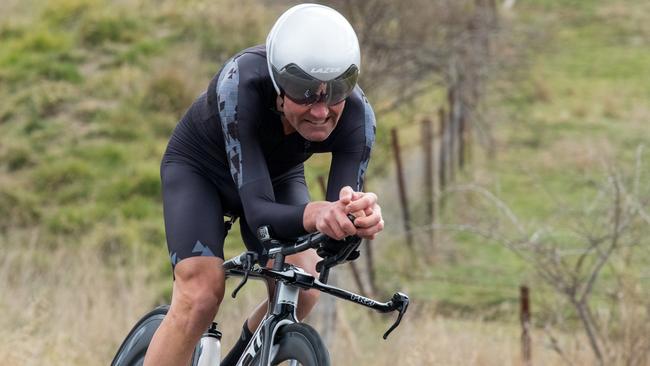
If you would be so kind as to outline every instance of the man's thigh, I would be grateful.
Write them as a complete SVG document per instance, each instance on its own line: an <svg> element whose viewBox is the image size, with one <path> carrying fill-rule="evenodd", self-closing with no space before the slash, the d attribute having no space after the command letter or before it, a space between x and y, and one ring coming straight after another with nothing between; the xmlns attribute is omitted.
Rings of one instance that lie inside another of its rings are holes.
<svg viewBox="0 0 650 366"><path fill-rule="evenodd" d="M223 247L225 231L222 205L217 187L197 169L187 164L173 162L164 164L161 170L165 229L170 258L173 268L184 259L198 256L223 258Z"/></svg>

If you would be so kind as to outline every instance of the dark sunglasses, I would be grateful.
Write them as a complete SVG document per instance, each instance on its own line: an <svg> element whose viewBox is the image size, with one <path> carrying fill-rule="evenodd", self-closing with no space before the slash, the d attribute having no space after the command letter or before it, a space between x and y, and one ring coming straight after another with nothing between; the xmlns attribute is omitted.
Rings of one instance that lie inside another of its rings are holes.
<svg viewBox="0 0 650 366"><path fill-rule="evenodd" d="M313 77L298 66L294 64L290 64L279 71L274 67L272 67L274 78L279 87L284 94L295 103L305 105L309 105L321 102L325 102L328 106L340 103L352 93L357 81L359 70L356 65L352 65L342 74L335 79L328 81L323 81Z"/></svg>

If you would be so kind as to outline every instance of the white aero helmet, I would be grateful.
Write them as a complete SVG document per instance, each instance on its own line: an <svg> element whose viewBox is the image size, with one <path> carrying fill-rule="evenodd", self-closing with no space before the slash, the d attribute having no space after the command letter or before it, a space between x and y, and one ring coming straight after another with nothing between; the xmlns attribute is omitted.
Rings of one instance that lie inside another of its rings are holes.
<svg viewBox="0 0 650 366"><path fill-rule="evenodd" d="M356 84L360 68L360 49L356 34L349 22L334 9L319 4L301 4L291 8L281 15L270 31L266 41L267 60L269 71L275 88L279 95L284 94L296 103L303 104L311 104L322 101L330 105L339 103L350 95Z"/></svg>

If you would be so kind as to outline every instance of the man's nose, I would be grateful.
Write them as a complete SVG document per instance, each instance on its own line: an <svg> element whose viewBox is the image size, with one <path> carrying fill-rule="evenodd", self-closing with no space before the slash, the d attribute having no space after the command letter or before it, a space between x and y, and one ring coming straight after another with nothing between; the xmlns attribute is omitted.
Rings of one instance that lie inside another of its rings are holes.
<svg viewBox="0 0 650 366"><path fill-rule="evenodd" d="M318 119L324 119L328 116L329 110L329 108L325 102L319 102L314 104L313 104L310 109L310 114L314 117Z"/></svg>

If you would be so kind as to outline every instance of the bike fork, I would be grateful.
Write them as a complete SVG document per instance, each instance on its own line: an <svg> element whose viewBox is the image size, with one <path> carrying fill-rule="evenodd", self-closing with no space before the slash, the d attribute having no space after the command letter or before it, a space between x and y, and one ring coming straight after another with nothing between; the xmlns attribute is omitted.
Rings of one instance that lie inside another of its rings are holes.
<svg viewBox="0 0 650 366"><path fill-rule="evenodd" d="M248 345L237 364L238 366L247 365L259 354L260 365L269 365L274 356L273 351L273 340L277 331L282 325L296 323L296 309L298 301L299 289L295 287L289 286L283 282L279 282L276 287L276 292L272 302L269 308L269 312L255 332ZM297 361L290 361L290 366L298 366Z"/></svg>

